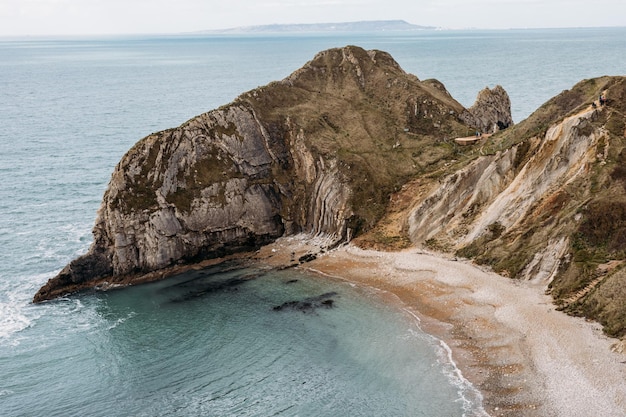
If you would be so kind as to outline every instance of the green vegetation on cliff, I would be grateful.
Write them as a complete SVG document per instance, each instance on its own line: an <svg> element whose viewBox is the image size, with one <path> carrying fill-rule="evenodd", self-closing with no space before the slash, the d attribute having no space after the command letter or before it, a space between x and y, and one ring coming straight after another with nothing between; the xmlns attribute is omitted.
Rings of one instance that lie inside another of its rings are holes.
<svg viewBox="0 0 626 417"><path fill-rule="evenodd" d="M433 80L422 82L412 75L405 73L388 54L378 51L366 51L357 47L346 47L322 52L302 68L286 79L242 95L238 100L249 104L268 126L290 126L286 134L301 134L315 159L337 160L339 169L352 190L351 205L355 213L352 223L357 229L370 230L384 214L391 193L399 190L408 180L437 169L461 151L452 139L473 133L474 129L460 121L458 116L465 109L450 96L441 84Z"/></svg>

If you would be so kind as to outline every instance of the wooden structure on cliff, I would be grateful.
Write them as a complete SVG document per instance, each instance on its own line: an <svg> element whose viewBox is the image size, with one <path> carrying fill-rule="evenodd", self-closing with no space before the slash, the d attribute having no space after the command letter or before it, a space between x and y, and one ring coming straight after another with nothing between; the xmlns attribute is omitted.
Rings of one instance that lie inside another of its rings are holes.
<svg viewBox="0 0 626 417"><path fill-rule="evenodd" d="M490 136L492 135L484 134L480 134L482 135L471 136L453 139L458 144L462 146L466 146L474 144L478 142L482 139Z"/></svg>

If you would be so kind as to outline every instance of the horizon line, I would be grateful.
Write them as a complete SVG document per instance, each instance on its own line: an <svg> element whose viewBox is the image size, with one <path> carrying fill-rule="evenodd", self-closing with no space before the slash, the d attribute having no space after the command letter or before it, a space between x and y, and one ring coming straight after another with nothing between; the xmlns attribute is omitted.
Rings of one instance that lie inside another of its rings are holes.
<svg viewBox="0 0 626 417"><path fill-rule="evenodd" d="M203 29L181 32L116 32L82 33L36 34L0 34L0 39L60 38L84 38L138 36L207 36L251 36L249 37L268 35L296 35L369 33L373 34L429 32L440 31L497 31L520 30L554 30L577 29L609 29L626 28L626 25L592 26L567 26L545 27L533 27L527 26L500 28L470 27L453 27L418 25L400 19L392 20L371 20L336 22L300 23L278 23L232 27L220 29ZM354 30L336 30L283 31L245 32L249 29L268 28L286 26L294 26L311 27L319 25L337 25L361 23L376 23L379 22L403 22L416 28L414 29L399 29L362 31Z"/></svg>

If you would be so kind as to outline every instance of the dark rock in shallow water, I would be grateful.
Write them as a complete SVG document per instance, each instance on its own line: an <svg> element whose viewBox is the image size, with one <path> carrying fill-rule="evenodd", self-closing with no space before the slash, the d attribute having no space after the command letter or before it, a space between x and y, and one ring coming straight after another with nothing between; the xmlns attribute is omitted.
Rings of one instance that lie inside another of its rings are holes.
<svg viewBox="0 0 626 417"><path fill-rule="evenodd" d="M299 258L299 262L302 263L300 264L310 262L316 259L317 259L317 255L313 253L309 253L304 255Z"/></svg>
<svg viewBox="0 0 626 417"><path fill-rule="evenodd" d="M171 300L173 302L182 302L187 301L215 293L227 291L238 291L240 286L248 282L261 276L261 274L257 274L251 273L238 276L224 280L219 280L214 277L206 276L192 279L175 285L174 287L187 290L184 294ZM171 291L172 287L169 287L163 290Z"/></svg>
<svg viewBox="0 0 626 417"><path fill-rule="evenodd" d="M296 311L300 311L304 313L314 312L317 308L324 308L328 309L334 307L334 300L331 298L337 296L337 292L329 292L316 297L307 298L303 300L286 302L278 306L273 307L274 311L292 310Z"/></svg>
<svg viewBox="0 0 626 417"><path fill-rule="evenodd" d="M239 285L245 283L245 280L236 278L225 281L204 283L199 282L195 284L188 292L171 300L173 302L184 302L217 292L228 291L237 291Z"/></svg>

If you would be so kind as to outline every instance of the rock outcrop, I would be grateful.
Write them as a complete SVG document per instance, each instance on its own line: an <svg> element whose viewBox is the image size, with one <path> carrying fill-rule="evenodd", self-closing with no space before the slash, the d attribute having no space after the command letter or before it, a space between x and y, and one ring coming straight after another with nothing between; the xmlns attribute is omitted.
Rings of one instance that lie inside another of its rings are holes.
<svg viewBox="0 0 626 417"><path fill-rule="evenodd" d="M475 126L482 133L494 133L507 128L513 125L510 99L503 87L498 85L493 89L486 88L480 91L474 104L465 112L460 116L469 124Z"/></svg>
<svg viewBox="0 0 626 417"><path fill-rule="evenodd" d="M384 214L391 194L411 178L440 169L455 157L456 148L450 140L471 130L504 123L510 119L508 96L497 88L498 94L481 94L491 98L480 100L482 108L501 98L498 112L466 110L450 96L441 83L431 80L422 82L415 76L405 73L389 54L379 51L366 51L356 46L322 51L314 59L285 79L243 94L232 103L194 118L177 128L153 134L140 141L124 156L115 169L99 210L94 230L94 242L87 254L73 261L39 291L34 300L43 301L106 279L107 283L130 282L144 274L177 265L256 248L281 236L302 232L330 237L329 241L338 243L371 229Z"/></svg>

